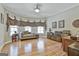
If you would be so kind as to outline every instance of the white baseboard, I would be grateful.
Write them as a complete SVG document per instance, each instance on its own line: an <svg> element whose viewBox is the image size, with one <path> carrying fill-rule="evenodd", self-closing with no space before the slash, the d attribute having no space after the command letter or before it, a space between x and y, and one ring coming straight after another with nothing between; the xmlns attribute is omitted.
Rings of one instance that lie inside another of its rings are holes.
<svg viewBox="0 0 79 59"><path fill-rule="evenodd" d="M4 43L0 48L0 53L2 49L6 44L11 43L11 41L10 41L8 41Z"/></svg>

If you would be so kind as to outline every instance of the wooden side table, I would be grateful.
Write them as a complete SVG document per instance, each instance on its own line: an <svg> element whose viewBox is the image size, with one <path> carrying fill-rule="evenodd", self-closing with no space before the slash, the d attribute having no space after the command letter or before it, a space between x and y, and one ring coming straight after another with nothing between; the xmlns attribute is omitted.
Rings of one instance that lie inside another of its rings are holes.
<svg viewBox="0 0 79 59"><path fill-rule="evenodd" d="M68 46L68 56L79 56L79 42L76 42Z"/></svg>
<svg viewBox="0 0 79 59"><path fill-rule="evenodd" d="M67 52L68 50L68 46L74 42L76 41L72 40L68 35L67 37L63 37L62 39L63 51Z"/></svg>
<svg viewBox="0 0 79 59"><path fill-rule="evenodd" d="M16 42L16 38L17 39L15 35L13 35L12 38L12 42Z"/></svg>

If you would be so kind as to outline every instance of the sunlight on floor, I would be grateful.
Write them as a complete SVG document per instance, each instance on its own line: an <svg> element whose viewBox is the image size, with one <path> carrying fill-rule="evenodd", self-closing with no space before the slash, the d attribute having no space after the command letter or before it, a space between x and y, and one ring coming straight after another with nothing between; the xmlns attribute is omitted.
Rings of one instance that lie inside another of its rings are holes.
<svg viewBox="0 0 79 59"><path fill-rule="evenodd" d="M3 50L3 51L8 50L8 52L7 53L11 56L18 56L19 54L19 56L23 55L27 56L30 55L28 56L32 55L36 55L40 56L41 54L41 56L45 55L43 56L48 55L66 55L64 51L62 49L62 44L58 42L48 39L44 38L40 38L38 39L28 40L15 42L4 47Z"/></svg>

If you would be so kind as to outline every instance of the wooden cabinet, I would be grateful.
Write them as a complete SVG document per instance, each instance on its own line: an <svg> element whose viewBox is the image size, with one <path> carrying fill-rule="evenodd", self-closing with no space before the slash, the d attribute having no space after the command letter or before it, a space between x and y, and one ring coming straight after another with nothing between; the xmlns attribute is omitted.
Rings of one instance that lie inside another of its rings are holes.
<svg viewBox="0 0 79 59"><path fill-rule="evenodd" d="M71 36L66 36L68 37L63 37L62 40L63 50L66 52L68 52L68 46L74 42L76 42L69 37Z"/></svg>
<svg viewBox="0 0 79 59"><path fill-rule="evenodd" d="M77 42L74 43L68 46L68 56L79 56L79 41L77 45ZM78 46L77 46L78 45Z"/></svg>

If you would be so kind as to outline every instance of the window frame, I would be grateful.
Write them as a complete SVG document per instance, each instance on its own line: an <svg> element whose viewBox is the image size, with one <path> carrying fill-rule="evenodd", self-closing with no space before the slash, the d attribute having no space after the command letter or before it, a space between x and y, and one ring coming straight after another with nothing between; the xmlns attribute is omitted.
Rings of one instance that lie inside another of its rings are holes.
<svg viewBox="0 0 79 59"><path fill-rule="evenodd" d="M9 26L10 30L10 35L11 37L14 33L12 32L16 31L18 34L18 26L9 25L11 26ZM14 28L15 29L16 27L16 30L11 29Z"/></svg>
<svg viewBox="0 0 79 59"><path fill-rule="evenodd" d="M31 26L25 26L24 29L25 27L25 31L31 32L32 27ZM26 31L26 27L28 28Z"/></svg>
<svg viewBox="0 0 79 59"><path fill-rule="evenodd" d="M44 27L42 26L38 26L37 28L37 32L40 34L44 34Z"/></svg>

